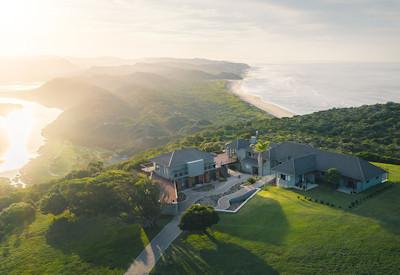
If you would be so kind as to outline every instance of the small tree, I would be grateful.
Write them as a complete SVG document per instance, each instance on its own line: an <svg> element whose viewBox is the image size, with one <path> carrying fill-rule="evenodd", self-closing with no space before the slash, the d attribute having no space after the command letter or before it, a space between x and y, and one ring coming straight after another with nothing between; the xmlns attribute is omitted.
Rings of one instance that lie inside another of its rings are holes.
<svg viewBox="0 0 400 275"><path fill-rule="evenodd" d="M328 182L334 184L335 184L336 187L338 185L341 178L341 175L339 171L335 168L330 168L325 172L325 176L324 179Z"/></svg>
<svg viewBox="0 0 400 275"><path fill-rule="evenodd" d="M146 177L144 177L136 183L135 187L137 192L135 198L136 209L140 217L143 221L144 225L148 225L152 227L155 226L161 214L160 193L159 186Z"/></svg>
<svg viewBox="0 0 400 275"><path fill-rule="evenodd" d="M4 209L0 213L0 240L2 240L5 235L19 228L32 222L35 218L35 208L30 204L23 202L17 202L19 203L14 203Z"/></svg>
<svg viewBox="0 0 400 275"><path fill-rule="evenodd" d="M190 231L204 231L213 225L218 223L219 219L218 213L212 207L208 206L204 206L196 204L187 209L181 218L179 226L181 230Z"/></svg>
<svg viewBox="0 0 400 275"><path fill-rule="evenodd" d="M264 141L259 141L255 144L254 149L258 154L258 176L263 176L263 163L262 154L267 150L269 146L269 142L268 141L262 142Z"/></svg>

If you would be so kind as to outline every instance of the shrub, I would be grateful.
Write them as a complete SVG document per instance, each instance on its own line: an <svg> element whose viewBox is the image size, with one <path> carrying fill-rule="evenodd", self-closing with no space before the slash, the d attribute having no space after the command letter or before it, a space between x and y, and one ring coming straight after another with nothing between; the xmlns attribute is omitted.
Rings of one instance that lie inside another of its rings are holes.
<svg viewBox="0 0 400 275"><path fill-rule="evenodd" d="M45 196L42 200L40 206L42 213L47 214L51 213L55 215L59 215L60 214L65 210L67 209L68 205L68 203L64 197L58 192L53 192L55 193L50 193Z"/></svg>
<svg viewBox="0 0 400 275"><path fill-rule="evenodd" d="M246 181L250 184L254 184L256 182L256 178L255 177L251 177Z"/></svg>
<svg viewBox="0 0 400 275"><path fill-rule="evenodd" d="M21 226L31 223L34 219L35 215L35 211L34 207L30 204L23 202L14 203L0 212L0 238L16 229Z"/></svg>
<svg viewBox="0 0 400 275"><path fill-rule="evenodd" d="M181 230L190 231L205 231L209 227L213 225L218 223L219 219L218 213L213 208L209 206L205 206L196 204L187 209L182 216L180 221L179 226Z"/></svg>

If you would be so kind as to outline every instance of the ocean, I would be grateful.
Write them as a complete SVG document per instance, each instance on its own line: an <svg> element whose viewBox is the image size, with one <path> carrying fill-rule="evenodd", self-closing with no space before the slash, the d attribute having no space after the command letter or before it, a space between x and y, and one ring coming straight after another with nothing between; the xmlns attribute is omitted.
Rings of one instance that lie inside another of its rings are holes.
<svg viewBox="0 0 400 275"><path fill-rule="evenodd" d="M241 87L243 92L259 97L268 102L275 104L296 114L300 115L333 108L348 107L354 107L368 104L385 103L391 101L400 103L400 63L360 63L356 64L340 63L321 63L317 64L259 64L252 67L243 81Z"/></svg>

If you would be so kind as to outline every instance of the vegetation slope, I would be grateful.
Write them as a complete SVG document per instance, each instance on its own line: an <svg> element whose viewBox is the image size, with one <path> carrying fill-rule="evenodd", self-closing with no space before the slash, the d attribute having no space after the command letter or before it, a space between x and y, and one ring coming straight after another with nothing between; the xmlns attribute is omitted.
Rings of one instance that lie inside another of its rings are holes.
<svg viewBox="0 0 400 275"><path fill-rule="evenodd" d="M41 157L31 162L23 171L25 182L36 183L67 174L69 168L80 169L90 161L108 158L112 155L118 157L129 156L153 147L157 147L210 127L218 127L238 121L249 121L257 117L266 117L263 112L242 102L228 91L227 79L238 79L247 66L243 64L197 60L182 62L141 63L132 66L100 67L93 68L74 77L51 80L38 89L21 95L25 99L34 100L51 107L61 108L65 111L43 132L50 142L41 150ZM70 154L81 150L87 152L84 157L77 154ZM56 159L66 164L61 166L56 164ZM50 156L51 151L57 153ZM50 151L45 148L52 147Z"/></svg>

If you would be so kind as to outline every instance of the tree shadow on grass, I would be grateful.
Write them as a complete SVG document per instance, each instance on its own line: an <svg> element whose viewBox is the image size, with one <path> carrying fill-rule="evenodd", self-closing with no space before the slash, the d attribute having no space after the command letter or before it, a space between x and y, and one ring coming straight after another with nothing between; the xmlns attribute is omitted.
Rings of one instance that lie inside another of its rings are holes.
<svg viewBox="0 0 400 275"><path fill-rule="evenodd" d="M82 260L95 265L116 268L126 269L133 260L145 246L144 241L147 237L145 232L138 224L127 224L116 218L104 217L83 218L71 220L64 217L54 221L49 228L46 234L47 243L53 247L59 249L65 253L70 254L77 254Z"/></svg>
<svg viewBox="0 0 400 275"><path fill-rule="evenodd" d="M279 202L270 198L266 198L256 197L254 203L251 202L246 206L237 214L227 214L222 217L222 222L215 227L218 231L243 239L260 242L265 242L276 245L281 244L289 232L289 224L285 214Z"/></svg>
<svg viewBox="0 0 400 275"><path fill-rule="evenodd" d="M250 251L240 246L230 243L220 241L210 234L205 235L199 234L193 234L201 237L202 241L209 244L208 247L201 249L196 248L189 243L184 241L176 242L170 248L165 256L161 258L152 274L154 275L169 274L227 274L231 275L250 274L279 274L276 270Z"/></svg>

